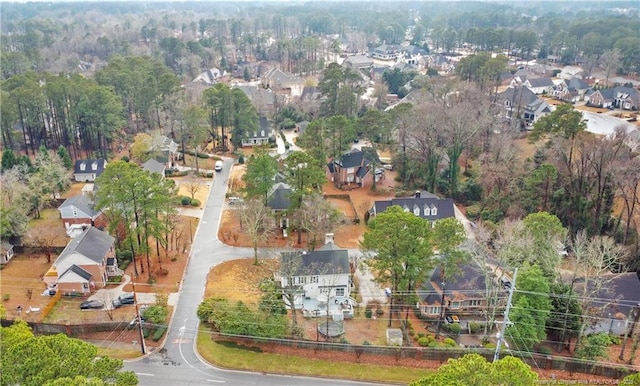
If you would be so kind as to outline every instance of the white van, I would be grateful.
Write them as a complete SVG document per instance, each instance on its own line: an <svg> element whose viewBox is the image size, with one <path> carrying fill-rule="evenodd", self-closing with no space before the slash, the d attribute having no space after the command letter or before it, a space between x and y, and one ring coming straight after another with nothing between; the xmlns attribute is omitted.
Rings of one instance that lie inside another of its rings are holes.
<svg viewBox="0 0 640 386"><path fill-rule="evenodd" d="M222 160L218 160L217 162L216 160L215 166L214 168L216 172L218 172L222 171L223 165L223 164Z"/></svg>

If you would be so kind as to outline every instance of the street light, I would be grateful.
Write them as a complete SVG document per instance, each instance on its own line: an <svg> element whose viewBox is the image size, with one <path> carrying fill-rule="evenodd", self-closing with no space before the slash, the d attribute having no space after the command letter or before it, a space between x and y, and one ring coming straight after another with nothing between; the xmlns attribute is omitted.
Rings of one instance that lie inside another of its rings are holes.
<svg viewBox="0 0 640 386"><path fill-rule="evenodd" d="M436 339L439 338L441 325L444 317L444 313L445 305L444 306L445 298L445 283L443 280L442 285L442 295L441 299L440 316L438 322L437 329L435 337Z"/></svg>

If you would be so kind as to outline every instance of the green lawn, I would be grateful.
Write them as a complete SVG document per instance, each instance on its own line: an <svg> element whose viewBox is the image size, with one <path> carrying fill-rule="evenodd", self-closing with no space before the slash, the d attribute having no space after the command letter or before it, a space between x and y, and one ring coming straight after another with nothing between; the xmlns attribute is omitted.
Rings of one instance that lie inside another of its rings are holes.
<svg viewBox="0 0 640 386"><path fill-rule="evenodd" d="M197 347L200 354L205 360L220 367L234 369L270 373L289 374L369 381L400 384L406 384L431 373L431 370L391 366L384 366L371 364L338 362L257 352L246 349L230 347L212 341L209 337L208 330L201 328L198 334L198 343Z"/></svg>

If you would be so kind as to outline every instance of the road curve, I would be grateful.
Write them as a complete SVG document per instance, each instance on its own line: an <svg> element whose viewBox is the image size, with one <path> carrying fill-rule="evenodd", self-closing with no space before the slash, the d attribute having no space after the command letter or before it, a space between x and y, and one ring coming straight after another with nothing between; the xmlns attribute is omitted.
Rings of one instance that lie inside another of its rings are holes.
<svg viewBox="0 0 640 386"><path fill-rule="evenodd" d="M314 386L337 385L363 385L367 383L340 380L245 372L220 369L204 362L196 352L196 341L199 322L196 315L197 308L203 298L208 273L211 268L225 261L237 258L253 256L251 248L236 248L227 246L218 240L217 236L224 204L227 183L234 160L225 158L223 170L216 174L198 227L193 242L190 257L180 289L179 297L168 330L164 346L156 352L139 359L125 362L124 370L134 371L138 376L141 385L213 385L217 384L238 385L310 385Z"/></svg>

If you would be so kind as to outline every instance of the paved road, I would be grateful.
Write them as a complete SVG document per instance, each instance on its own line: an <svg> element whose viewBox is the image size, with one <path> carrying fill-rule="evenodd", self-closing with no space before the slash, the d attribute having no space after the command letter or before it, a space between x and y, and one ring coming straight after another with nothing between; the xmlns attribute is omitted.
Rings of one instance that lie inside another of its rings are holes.
<svg viewBox="0 0 640 386"><path fill-rule="evenodd" d="M363 385L357 382L253 373L222 370L204 363L197 354L195 347L196 332L199 324L196 314L197 307L203 298L207 275L211 267L230 259L252 256L252 250L248 248L235 248L224 245L217 237L226 191L226 184L234 161L228 158L224 163L223 171L216 174L201 220L194 239L191 255L181 286L179 300L169 327L164 347L158 352L138 360L125 362L125 370L131 370L138 374L140 385L210 385L214 384L249 385Z"/></svg>

